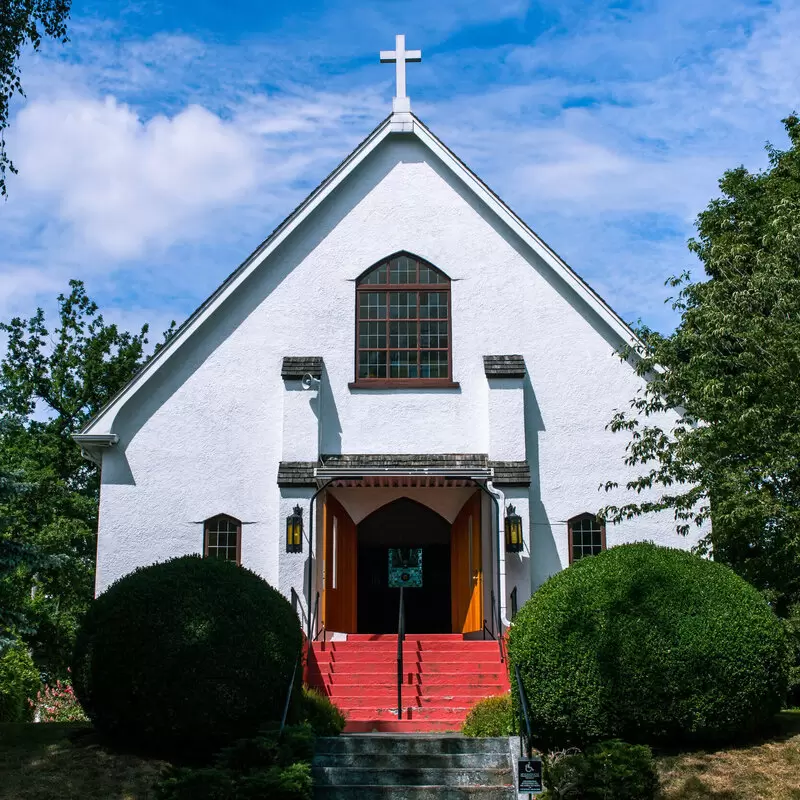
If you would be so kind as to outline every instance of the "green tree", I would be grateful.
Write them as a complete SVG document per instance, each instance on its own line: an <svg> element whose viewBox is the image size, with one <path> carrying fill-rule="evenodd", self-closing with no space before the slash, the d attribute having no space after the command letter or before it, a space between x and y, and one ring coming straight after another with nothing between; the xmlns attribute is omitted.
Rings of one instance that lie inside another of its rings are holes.
<svg viewBox="0 0 800 800"><path fill-rule="evenodd" d="M45 37L67 42L66 23L69 16L71 0L0 0L0 195L6 196L6 171L17 172L6 152L4 133L9 123L9 108L12 97L23 94L19 61L24 47L31 46L37 51Z"/></svg>
<svg viewBox="0 0 800 800"><path fill-rule="evenodd" d="M783 120L792 146L784 151L768 146L769 168L754 174L742 167L727 172L720 181L721 194L697 218L697 235L688 245L704 264L705 279L692 283L687 273L669 282L679 290L672 304L682 315L677 329L667 337L643 328L636 370L650 381L632 403L632 411L616 414L611 429L631 432L626 463L640 468L641 474L627 486L636 491L654 490L658 499L604 508L601 513L611 520L629 519L654 510L673 509L680 532L686 533L693 524L711 520L712 528L700 545L764 592L782 617L800 598L800 120L793 116ZM680 420L672 430L658 416L667 409L680 409Z"/></svg>
<svg viewBox="0 0 800 800"><path fill-rule="evenodd" d="M0 491L0 597L5 602L1 623L7 637L19 635L31 646L38 665L46 673L63 674L71 654L77 623L93 595L95 542L100 470L84 458L71 438L147 360L147 324L136 334L120 331L115 324L106 324L80 281L70 281L70 294L59 296L58 323L50 329L40 308L30 319L15 318L0 327L7 336L7 351L0 365L0 476L3 480Z"/></svg>

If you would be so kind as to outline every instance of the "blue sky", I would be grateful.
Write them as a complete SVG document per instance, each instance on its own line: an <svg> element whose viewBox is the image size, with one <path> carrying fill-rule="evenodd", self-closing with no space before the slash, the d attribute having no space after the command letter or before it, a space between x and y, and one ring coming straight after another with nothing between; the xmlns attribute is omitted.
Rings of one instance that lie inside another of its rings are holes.
<svg viewBox="0 0 800 800"><path fill-rule="evenodd" d="M697 265L685 247L696 215L716 193L721 172L742 163L754 170L765 166L764 143L786 144L780 119L800 106L800 1L675 0L628 2L489 0L383 0L379 2L145 2L76 2L68 46L49 45L22 62L27 99L15 102L7 146L21 173L9 181L10 199L0 205L0 318L50 307L71 276L82 278L108 317L132 327L148 319L158 331L189 314L391 109L394 68L378 63L378 50L392 48L395 33L406 33L408 47L423 49L423 63L408 66L409 91L415 112L628 321L639 318L664 331L676 324L663 283L668 276Z"/></svg>

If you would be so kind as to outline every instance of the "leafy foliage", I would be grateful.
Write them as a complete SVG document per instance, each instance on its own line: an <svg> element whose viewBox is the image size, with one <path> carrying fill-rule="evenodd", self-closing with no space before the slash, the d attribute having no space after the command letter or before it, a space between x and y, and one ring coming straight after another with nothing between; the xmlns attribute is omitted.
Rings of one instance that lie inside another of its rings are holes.
<svg viewBox="0 0 800 800"><path fill-rule="evenodd" d="M77 696L98 731L110 739L131 741L156 753L209 753L239 737L254 734L263 723L281 718L289 684L301 647L301 634L296 616L287 600L255 573L226 561L187 556L138 569L119 580L93 602L84 618L77 640L73 672Z"/></svg>
<svg viewBox="0 0 800 800"><path fill-rule="evenodd" d="M32 718L32 711L29 699L35 696L41 684L40 676L34 665L31 657L26 648L19 644L4 647L0 654L0 722L21 722Z"/></svg>
<svg viewBox="0 0 800 800"><path fill-rule="evenodd" d="M345 727L346 720L340 709L326 696L311 687L303 687L299 713L302 721L309 724L317 736L326 737L339 735Z"/></svg>
<svg viewBox="0 0 800 800"><path fill-rule="evenodd" d="M766 593L781 617L800 599L800 369L800 120L793 116L783 120L792 146L783 152L769 146L770 169L753 175L742 167L727 172L719 183L722 194L697 217L698 236L689 243L705 267L706 280L691 282L687 273L670 282L679 291L673 305L682 315L677 331L666 337L645 328L639 331L644 346L622 352L650 382L632 402L632 413L619 412L610 424L613 430L631 432L627 463L643 470L627 487L636 491L655 490L657 498L603 510L604 515L616 521L660 509L673 509L681 533L710 519L714 523L701 547ZM679 409L682 417L672 430L658 416L667 409Z"/></svg>
<svg viewBox="0 0 800 800"><path fill-rule="evenodd" d="M6 171L17 172L6 154L4 132L9 122L9 103L16 94L24 95L18 63L23 50L27 45L38 51L44 36L67 42L66 23L70 12L71 0L0 0L0 195L6 195Z"/></svg>
<svg viewBox="0 0 800 800"><path fill-rule="evenodd" d="M546 795L551 800L570 798L577 800L653 800L657 795L659 788L659 780L651 750L648 746L628 744L619 740L608 740L592 746L584 753L574 749L551 754L544 759Z"/></svg>
<svg viewBox="0 0 800 800"><path fill-rule="evenodd" d="M69 295L59 295L58 323L49 327L41 308L29 319L14 318L0 327L8 338L6 354L0 363L0 643L21 637L32 647L36 664L50 678L64 678L79 620L92 598L99 478L97 466L84 459L71 438L146 361L147 325L134 335L106 323L80 281L71 281Z"/></svg>
<svg viewBox="0 0 800 800"><path fill-rule="evenodd" d="M282 736L275 732L241 740L223 750L215 759L213 766L202 768L170 768L156 787L156 797L160 800L260 800L267 797L279 800L310 800L312 795L310 764L314 749L314 735L309 725L285 728Z"/></svg>
<svg viewBox="0 0 800 800"><path fill-rule="evenodd" d="M462 727L463 735L469 737L499 737L515 735L515 728L510 694L501 695L485 698L477 702L470 710Z"/></svg>
<svg viewBox="0 0 800 800"><path fill-rule="evenodd" d="M786 704L791 707L800 707L800 602L790 607L785 623L787 632L792 650L792 664L789 677L789 690Z"/></svg>
<svg viewBox="0 0 800 800"><path fill-rule="evenodd" d="M641 543L615 547L593 558L585 559L549 579L521 609L510 632L508 650L512 665L518 665L530 708L535 741L543 747L563 747L618 737L634 742L690 740L705 742L733 737L766 724L780 708L786 692L788 648L783 626L759 593L728 568L682 551Z"/></svg>

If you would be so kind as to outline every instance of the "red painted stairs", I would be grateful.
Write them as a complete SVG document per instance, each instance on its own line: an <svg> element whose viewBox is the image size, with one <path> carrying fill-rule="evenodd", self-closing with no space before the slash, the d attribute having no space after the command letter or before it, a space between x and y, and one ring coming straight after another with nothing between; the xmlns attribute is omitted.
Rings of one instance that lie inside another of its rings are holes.
<svg viewBox="0 0 800 800"><path fill-rule="evenodd" d="M509 684L506 664L501 661L498 642L490 640L465 640L460 634L433 634L407 635L403 647L403 705L401 719L397 715L397 634L349 634L346 641L314 642L307 674L307 683L325 694L343 711L347 720L346 733L376 732L409 733L459 730L470 708L480 699L509 691Z"/></svg>

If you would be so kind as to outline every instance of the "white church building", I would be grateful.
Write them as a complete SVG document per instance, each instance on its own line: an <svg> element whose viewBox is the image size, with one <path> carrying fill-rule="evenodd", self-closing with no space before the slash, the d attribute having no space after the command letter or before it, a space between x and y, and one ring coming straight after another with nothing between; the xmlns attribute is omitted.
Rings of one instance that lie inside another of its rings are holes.
<svg viewBox="0 0 800 800"><path fill-rule="evenodd" d="M191 553L233 560L258 573L294 602L302 619L331 634L378 634L397 630L397 589L390 586L390 554L399 552L402 566L421 565L421 585L406 593L408 632L473 634L508 626L514 612L548 576L607 547L640 539L686 548L669 513L606 526L595 515L602 505L643 499L623 488L636 473L624 463L627 438L606 428L616 410L626 408L644 382L615 352L636 337L616 313L411 111L405 88L405 62L419 57L399 36L397 50L383 57L397 62L398 88L392 111L188 319L168 343L74 440L102 468L96 592L140 566ZM609 494L598 489L609 480L623 487Z"/></svg>

